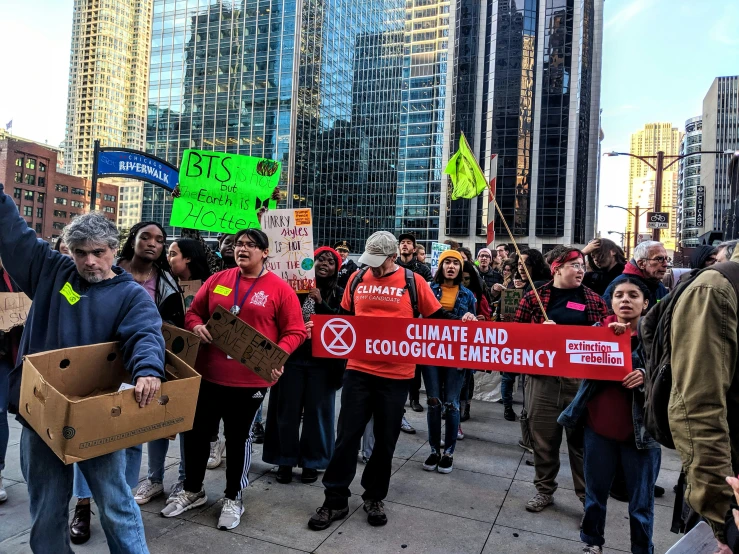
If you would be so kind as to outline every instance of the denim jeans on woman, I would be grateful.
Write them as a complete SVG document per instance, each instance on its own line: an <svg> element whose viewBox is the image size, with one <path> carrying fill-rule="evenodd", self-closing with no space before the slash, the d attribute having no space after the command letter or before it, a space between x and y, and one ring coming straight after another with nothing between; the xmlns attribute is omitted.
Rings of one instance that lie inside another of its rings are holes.
<svg viewBox="0 0 739 554"><path fill-rule="evenodd" d="M460 421L459 404L459 398L464 379L464 370L455 368L432 366L422 366L423 381L425 385L427 398L427 419L430 445L433 453L440 453L442 410L442 387L444 391L444 397L443 404L446 412L445 433L445 454L453 455L456 446L458 429ZM435 403L431 402L435 399Z"/></svg>
<svg viewBox="0 0 739 554"><path fill-rule="evenodd" d="M147 478L154 483L163 483L165 470L166 457L171 441L167 438L163 438L147 443L148 463L148 473ZM184 481L185 477L184 441L182 432L179 436L179 443L180 457L178 481Z"/></svg>
<svg viewBox="0 0 739 554"><path fill-rule="evenodd" d="M0 475L5 467L5 457L9 440L9 429L7 416L8 412L9 378L9 374L12 368L12 365L8 357L0 358Z"/></svg>
<svg viewBox="0 0 739 554"><path fill-rule="evenodd" d="M73 468L63 463L34 431L23 427L20 446L22 473L27 482L32 522L30 536L30 547L35 554L71 554L69 527L69 504L72 496ZM125 475L127 454L124 450L79 462L76 467L85 476L97 504L98 513L107 541L107 546L112 554L148 554L142 518Z"/></svg>
<svg viewBox="0 0 739 554"><path fill-rule="evenodd" d="M140 469L142 458L142 445L138 445L133 447L125 449L125 453L123 458L125 463L124 471L125 479L129 489L133 489L138 485ZM78 498L93 498L93 494L84 474L77 463L74 466L74 489L73 487L74 496ZM99 499L95 498L96 504Z"/></svg>

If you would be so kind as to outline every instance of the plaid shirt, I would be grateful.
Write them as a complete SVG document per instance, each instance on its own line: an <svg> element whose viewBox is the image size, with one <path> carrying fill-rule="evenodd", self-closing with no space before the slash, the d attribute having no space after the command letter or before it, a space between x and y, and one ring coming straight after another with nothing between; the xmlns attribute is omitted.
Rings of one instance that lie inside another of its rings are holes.
<svg viewBox="0 0 739 554"><path fill-rule="evenodd" d="M543 323L545 319L535 295L533 291L529 291L521 300L514 317L514 322L521 323ZM589 323L592 325L599 323L608 315L608 309L604 300L596 293L592 290L583 286L583 290L586 301L586 307L585 312ZM538 289L537 289L545 311L548 307L553 286L553 280Z"/></svg>

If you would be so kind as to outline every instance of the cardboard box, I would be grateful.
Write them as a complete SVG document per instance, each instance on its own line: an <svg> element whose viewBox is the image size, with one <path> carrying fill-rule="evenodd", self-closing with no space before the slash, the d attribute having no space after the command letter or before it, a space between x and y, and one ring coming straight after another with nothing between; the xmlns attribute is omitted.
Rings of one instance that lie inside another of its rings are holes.
<svg viewBox="0 0 739 554"><path fill-rule="evenodd" d="M276 344L221 306L217 306L206 326L213 339L213 345L217 347L265 380L271 382L271 370L282 368L290 355L280 348Z"/></svg>
<svg viewBox="0 0 739 554"><path fill-rule="evenodd" d="M192 428L201 378L194 369L170 352L166 352L167 382L162 383L159 397L142 409L136 401L133 388L118 392L122 383L130 384L131 376L124 368L118 343L104 343L94 345L63 349L25 356L24 361L19 410L22 416L66 465L186 431Z"/></svg>
<svg viewBox="0 0 739 554"><path fill-rule="evenodd" d="M195 368L196 362L201 341L195 334L167 323L163 323L162 328L162 334L165 341L165 345L166 349L174 354L192 368Z"/></svg>

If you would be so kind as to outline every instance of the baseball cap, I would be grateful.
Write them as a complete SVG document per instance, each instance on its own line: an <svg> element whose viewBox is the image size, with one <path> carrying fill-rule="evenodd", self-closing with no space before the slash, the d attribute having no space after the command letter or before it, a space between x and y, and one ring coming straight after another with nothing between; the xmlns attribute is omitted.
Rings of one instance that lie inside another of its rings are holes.
<svg viewBox="0 0 739 554"><path fill-rule="evenodd" d="M415 247L416 243L416 239L414 235L409 233L404 233L399 235L398 240L399 242L403 240L408 240L412 241L412 242Z"/></svg>
<svg viewBox="0 0 739 554"><path fill-rule="evenodd" d="M398 241L392 233L385 231L379 231L371 235L367 240L364 252L360 258L358 263L374 268L381 266L389 256L397 254L398 250Z"/></svg>

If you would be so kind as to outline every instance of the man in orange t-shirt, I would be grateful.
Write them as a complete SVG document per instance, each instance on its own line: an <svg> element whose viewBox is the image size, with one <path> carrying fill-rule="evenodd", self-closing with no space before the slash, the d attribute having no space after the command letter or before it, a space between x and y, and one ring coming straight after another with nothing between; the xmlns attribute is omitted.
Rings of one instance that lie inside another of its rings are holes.
<svg viewBox="0 0 739 554"><path fill-rule="evenodd" d="M348 500L351 495L349 487L356 474L357 454L366 425L374 416L375 445L362 477L364 507L370 525L378 526L387 524L383 501L388 491L394 450L397 442L410 380L415 374L415 364L402 362L390 357L385 361L349 360L344 378L336 444L334 452L323 479L325 490L325 502L310 519L309 528L316 530L327 529L332 521L343 519L348 513ZM413 318L414 312L407 286L406 270L397 265L398 242L392 233L381 231L370 236L359 262L369 267L350 276L341 305L346 312L357 316ZM419 314L425 318L457 319L442 308L426 281L419 275L411 273L417 293L417 306ZM351 286L357 274L362 276L352 299ZM462 321L477 320L473 314L465 314Z"/></svg>

